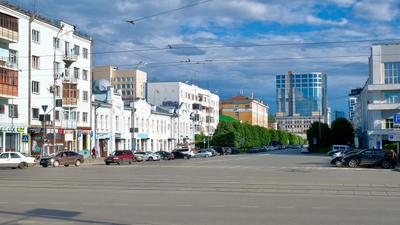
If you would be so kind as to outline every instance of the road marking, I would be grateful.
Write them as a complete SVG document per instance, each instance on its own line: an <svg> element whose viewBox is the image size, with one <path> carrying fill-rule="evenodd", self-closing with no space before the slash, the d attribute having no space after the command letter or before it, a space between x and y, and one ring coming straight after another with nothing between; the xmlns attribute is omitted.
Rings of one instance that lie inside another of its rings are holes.
<svg viewBox="0 0 400 225"><path fill-rule="evenodd" d="M0 202L0 204L8 204L8 202Z"/></svg>
<svg viewBox="0 0 400 225"><path fill-rule="evenodd" d="M82 203L82 205L87 206L95 206L99 204L95 203Z"/></svg>
<svg viewBox="0 0 400 225"><path fill-rule="evenodd" d="M144 204L144 206L149 207L157 207L162 205L159 204Z"/></svg>
<svg viewBox="0 0 400 225"><path fill-rule="evenodd" d="M51 204L58 205L67 205L70 203L66 202L54 202Z"/></svg>
<svg viewBox="0 0 400 225"><path fill-rule="evenodd" d="M280 209L292 209L296 207L292 206L278 206L275 208Z"/></svg>
<svg viewBox="0 0 400 225"><path fill-rule="evenodd" d="M194 205L190 204L176 204L176 207L191 207Z"/></svg>
<svg viewBox="0 0 400 225"><path fill-rule="evenodd" d="M125 203L113 203L110 205L115 206L129 206L129 204Z"/></svg>
<svg viewBox="0 0 400 225"><path fill-rule="evenodd" d="M368 208L362 208L355 207L351 208L346 208L349 210L368 210Z"/></svg>
<svg viewBox="0 0 400 225"><path fill-rule="evenodd" d="M386 208L385 210L389 211L398 212L400 211L400 209L394 208Z"/></svg>
<svg viewBox="0 0 400 225"><path fill-rule="evenodd" d="M215 208L223 208L226 206L224 205L209 205L206 207Z"/></svg>

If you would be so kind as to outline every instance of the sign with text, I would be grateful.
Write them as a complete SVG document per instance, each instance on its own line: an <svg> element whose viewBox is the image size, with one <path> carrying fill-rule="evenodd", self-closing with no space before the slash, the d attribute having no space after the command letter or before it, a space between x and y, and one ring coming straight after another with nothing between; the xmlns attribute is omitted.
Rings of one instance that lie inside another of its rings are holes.
<svg viewBox="0 0 400 225"><path fill-rule="evenodd" d="M400 134L394 133L392 133L388 135L388 140L391 141L400 141Z"/></svg>
<svg viewBox="0 0 400 225"><path fill-rule="evenodd" d="M394 112L393 119L394 124L400 124L400 113L395 113Z"/></svg>

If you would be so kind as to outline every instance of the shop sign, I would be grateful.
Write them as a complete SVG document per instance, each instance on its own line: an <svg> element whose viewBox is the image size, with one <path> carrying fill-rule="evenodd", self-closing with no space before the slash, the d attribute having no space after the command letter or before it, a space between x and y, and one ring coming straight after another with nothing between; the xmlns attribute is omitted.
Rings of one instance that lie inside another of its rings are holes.
<svg viewBox="0 0 400 225"><path fill-rule="evenodd" d="M17 133L23 133L25 132L25 128L21 128L9 127L0 127L0 132L4 132Z"/></svg>
<svg viewBox="0 0 400 225"><path fill-rule="evenodd" d="M148 134L146 133L138 133L136 136L136 138L141 139L148 139Z"/></svg>
<svg viewBox="0 0 400 225"><path fill-rule="evenodd" d="M96 133L96 139L109 139L109 135L110 137L109 133Z"/></svg>
<svg viewBox="0 0 400 225"><path fill-rule="evenodd" d="M73 134L71 133L66 133L65 136L65 141L73 141L74 139Z"/></svg>
<svg viewBox="0 0 400 225"><path fill-rule="evenodd" d="M42 140L42 136L36 136L33 138L37 141L38 141Z"/></svg>

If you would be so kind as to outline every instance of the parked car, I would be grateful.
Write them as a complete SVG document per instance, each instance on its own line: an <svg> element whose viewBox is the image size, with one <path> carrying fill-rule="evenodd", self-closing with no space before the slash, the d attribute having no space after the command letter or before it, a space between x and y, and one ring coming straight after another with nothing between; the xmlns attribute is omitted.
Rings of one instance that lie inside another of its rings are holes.
<svg viewBox="0 0 400 225"><path fill-rule="evenodd" d="M240 150L237 148L233 147L229 148L231 149L231 154L240 154Z"/></svg>
<svg viewBox="0 0 400 225"><path fill-rule="evenodd" d="M135 156L143 158L143 160L148 161L160 161L161 159L160 155L154 153L149 151L145 151L147 152L135 152L134 154Z"/></svg>
<svg viewBox="0 0 400 225"><path fill-rule="evenodd" d="M337 166L338 167L342 166L342 160L345 155L356 153L357 151L361 151L360 150L346 149L348 150L343 150L339 152L334 153L331 158L331 162L330 163Z"/></svg>
<svg viewBox="0 0 400 225"><path fill-rule="evenodd" d="M299 152L304 153L309 153L309 149L307 148L301 148L301 151Z"/></svg>
<svg viewBox="0 0 400 225"><path fill-rule="evenodd" d="M136 161L136 158L132 151L128 150L118 150L116 151L115 151L109 156L104 159L105 164L108 165L112 163L115 163L119 165L124 163L128 163L130 164L134 161Z"/></svg>
<svg viewBox="0 0 400 225"><path fill-rule="evenodd" d="M160 155L161 159L166 160L173 160L174 158L174 154L171 153L166 151L157 151L159 152L154 152L159 155Z"/></svg>
<svg viewBox="0 0 400 225"><path fill-rule="evenodd" d="M18 168L22 169L30 166L34 166L36 163L36 159L33 157L27 157L22 154L18 152L4 152L0 154L0 167L17 168Z"/></svg>
<svg viewBox="0 0 400 225"><path fill-rule="evenodd" d="M217 156L218 154L218 153L215 149L211 148L207 149L207 151L209 151L212 155L213 156Z"/></svg>
<svg viewBox="0 0 400 225"><path fill-rule="evenodd" d="M346 165L353 168L360 166L379 166L386 169L391 167L391 166L387 152L385 152L381 150L363 150L361 151L355 152L344 156L341 161L343 165Z"/></svg>
<svg viewBox="0 0 400 225"><path fill-rule="evenodd" d="M174 159L190 159L192 156L179 151L173 151L172 153L174 157Z"/></svg>
<svg viewBox="0 0 400 225"><path fill-rule="evenodd" d="M68 167L70 165L80 166L84 161L84 157L81 155L75 152L71 151L64 151L56 153L49 155L51 156L43 157L41 158L40 163L41 166L46 167L50 166L57 167L60 165L65 165L63 166Z"/></svg>
<svg viewBox="0 0 400 225"><path fill-rule="evenodd" d="M190 155L192 158L194 155L194 153L191 149L187 148L182 148L180 149L176 149L175 152L181 152L183 154Z"/></svg>
<svg viewBox="0 0 400 225"><path fill-rule="evenodd" d="M230 147L222 147L222 152L223 154L221 155L228 155L232 153L232 151Z"/></svg>
<svg viewBox="0 0 400 225"><path fill-rule="evenodd" d="M351 148L347 145L333 145L331 148L331 150L327 152L328 157L329 156L331 156L335 153L345 150L349 150Z"/></svg>
<svg viewBox="0 0 400 225"><path fill-rule="evenodd" d="M224 155L225 154L224 147L216 146L211 147L216 151L217 151L219 155Z"/></svg>
<svg viewBox="0 0 400 225"><path fill-rule="evenodd" d="M207 158L212 156L212 153L210 151L206 150L201 150L197 152L194 154L194 157L199 158Z"/></svg>
<svg viewBox="0 0 400 225"><path fill-rule="evenodd" d="M259 147L254 147L248 150L250 151L247 152L252 153L259 153L263 150Z"/></svg>

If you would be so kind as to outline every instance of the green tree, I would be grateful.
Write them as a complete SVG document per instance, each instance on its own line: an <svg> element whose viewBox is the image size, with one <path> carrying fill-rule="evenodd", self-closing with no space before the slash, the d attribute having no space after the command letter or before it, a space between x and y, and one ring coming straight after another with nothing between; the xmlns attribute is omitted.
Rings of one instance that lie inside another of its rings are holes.
<svg viewBox="0 0 400 225"><path fill-rule="evenodd" d="M331 127L332 143L333 144L352 145L354 141L354 130L352 124L345 118L339 118L333 122Z"/></svg>
<svg viewBox="0 0 400 225"><path fill-rule="evenodd" d="M315 121L307 131L307 139L309 143L311 152L312 151L316 151L321 148L325 148L330 146L331 144L331 138L330 140L331 135L331 131L328 125L324 123L316 122Z"/></svg>

